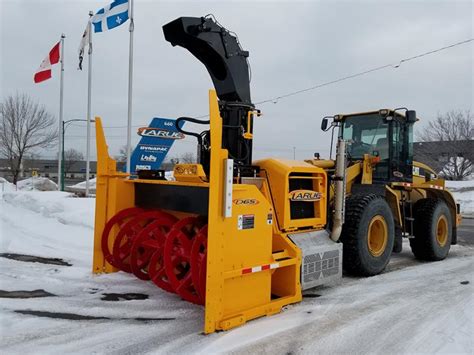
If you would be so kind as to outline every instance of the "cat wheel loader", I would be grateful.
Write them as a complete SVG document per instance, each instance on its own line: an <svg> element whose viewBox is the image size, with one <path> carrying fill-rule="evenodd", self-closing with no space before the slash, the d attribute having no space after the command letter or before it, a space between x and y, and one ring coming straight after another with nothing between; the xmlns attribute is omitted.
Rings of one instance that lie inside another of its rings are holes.
<svg viewBox="0 0 474 355"><path fill-rule="evenodd" d="M163 290L175 294L185 300L205 307L204 332L209 333L239 326L252 319L280 312L283 306L301 301L303 290L340 280L343 267L349 272L372 276L383 271L393 251L400 251L402 237L408 237L416 257L435 261L445 258L451 244L456 243L456 227L459 222L459 207L429 166L412 162L412 125L416 119L414 111L384 110L360 114L334 116L329 128L339 129L336 159L298 161L272 158L252 161L253 121L262 114L251 101L248 59L249 53L241 48L236 36L210 17L181 17L163 26L164 38L173 45L189 50L207 69L216 88L209 91L209 120L201 120L191 117L179 117L175 125L182 134L196 137L198 153L198 163L174 165L174 181L166 180L163 171L140 171L134 176L118 171L115 162L109 155L101 120L96 118L97 151L98 155L93 273L106 273L121 270L153 283ZM201 132L182 130L182 121L204 127ZM328 119L323 120L323 128L327 129Z"/></svg>

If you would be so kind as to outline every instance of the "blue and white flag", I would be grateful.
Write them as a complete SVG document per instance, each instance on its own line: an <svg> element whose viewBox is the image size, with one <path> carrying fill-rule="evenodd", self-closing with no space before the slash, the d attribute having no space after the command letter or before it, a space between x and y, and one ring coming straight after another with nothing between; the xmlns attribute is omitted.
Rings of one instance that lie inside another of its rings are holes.
<svg viewBox="0 0 474 355"><path fill-rule="evenodd" d="M92 18L92 23L94 27L94 33L103 32L112 29L119 26L124 23L129 19L129 0L115 0L109 5L99 10Z"/></svg>

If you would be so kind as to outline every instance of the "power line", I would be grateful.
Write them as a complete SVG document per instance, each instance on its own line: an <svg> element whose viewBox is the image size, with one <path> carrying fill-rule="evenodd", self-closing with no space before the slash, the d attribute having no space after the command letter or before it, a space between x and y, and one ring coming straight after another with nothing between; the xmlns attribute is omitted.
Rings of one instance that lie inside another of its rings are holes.
<svg viewBox="0 0 474 355"><path fill-rule="evenodd" d="M411 57L401 59L396 65L390 64L379 66L374 68L350 75L327 82L319 84L303 89L298 90L291 92L275 97L256 102L256 106L270 102L277 103L278 100L310 91L326 86L350 79L368 74L377 71L390 67L395 69L400 67L402 63L403 63L420 58L426 56L448 49L474 41L474 37L466 40L432 50L427 52L421 53Z"/></svg>
<svg viewBox="0 0 474 355"><path fill-rule="evenodd" d="M397 69L404 63L439 52L474 41L474 37L466 40L458 42L442 47L399 60L398 64L387 64L356 73L333 80L312 86L307 88L301 89L257 102L254 104L259 105L271 102L276 104L279 100L317 89L337 83L358 77L387 68ZM127 128L127 126L103 126L104 129ZM197 116L192 116L195 118L205 118L209 116L208 114ZM132 128L138 128L144 125L136 125ZM81 125L71 124L78 127Z"/></svg>

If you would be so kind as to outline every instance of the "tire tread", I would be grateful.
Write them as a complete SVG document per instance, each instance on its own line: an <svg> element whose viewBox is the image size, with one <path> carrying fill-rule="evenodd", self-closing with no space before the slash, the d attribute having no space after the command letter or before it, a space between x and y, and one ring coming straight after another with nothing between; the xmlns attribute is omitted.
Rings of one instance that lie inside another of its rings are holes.
<svg viewBox="0 0 474 355"><path fill-rule="evenodd" d="M343 266L346 271L351 274L365 276L373 276L363 265L359 257L358 243L358 239L357 239L360 221L365 210L369 204L378 199L384 199L380 196L375 194L370 194L364 195L357 194L349 196L346 200L345 215L345 221L343 227L341 239L343 243Z"/></svg>
<svg viewBox="0 0 474 355"><path fill-rule="evenodd" d="M433 226L432 221L435 211L439 204L442 203L442 200L431 198L426 198L420 200L415 203L414 208L415 221L414 226L414 232L415 238L410 239L410 246L413 253L416 258L421 260L432 261L440 260L438 256L435 253L430 237L434 231L432 230Z"/></svg>

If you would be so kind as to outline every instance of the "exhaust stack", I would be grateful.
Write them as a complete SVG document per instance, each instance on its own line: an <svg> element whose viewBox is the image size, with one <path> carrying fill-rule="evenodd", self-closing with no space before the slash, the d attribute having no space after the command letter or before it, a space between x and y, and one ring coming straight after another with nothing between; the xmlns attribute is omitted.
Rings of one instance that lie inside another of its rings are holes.
<svg viewBox="0 0 474 355"><path fill-rule="evenodd" d="M336 162L336 166L335 175L333 179L335 180L335 197L333 219L333 225L330 237L333 241L337 242L339 240L342 229L344 218L345 187L346 186L345 181L346 153L346 143L343 139L339 139L337 145Z"/></svg>

